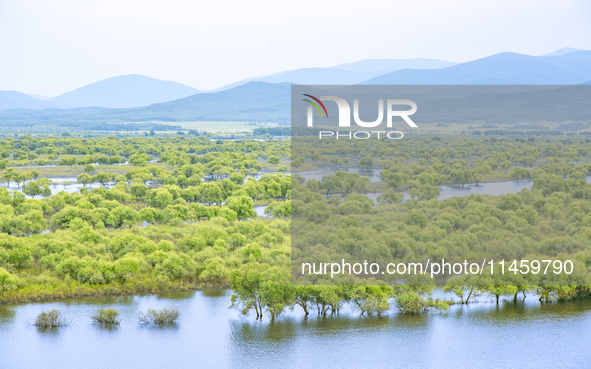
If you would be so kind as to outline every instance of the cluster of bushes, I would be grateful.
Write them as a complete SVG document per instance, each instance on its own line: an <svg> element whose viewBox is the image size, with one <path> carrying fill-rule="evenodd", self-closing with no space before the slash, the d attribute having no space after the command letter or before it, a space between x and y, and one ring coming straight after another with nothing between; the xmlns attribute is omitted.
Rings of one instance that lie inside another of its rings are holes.
<svg viewBox="0 0 591 369"><path fill-rule="evenodd" d="M124 230L95 229L92 225L79 218L73 218L68 227L49 233L26 238L4 235L0 236L0 299L7 301L19 301L35 299L39 294L46 298L67 296L101 294L132 293L196 288L205 286L230 287L230 272L244 263L255 261L284 266L289 265L289 221L268 218L259 220L233 221L217 216L208 221L175 225L158 225L144 228L134 227Z"/></svg>
<svg viewBox="0 0 591 369"><path fill-rule="evenodd" d="M21 193L0 188L0 230L10 235L20 236L40 233L48 229L64 229L69 227L72 221L82 221L97 229L126 227L147 222L151 224L167 223L172 224L223 217L230 221L255 217L253 200L282 200L290 198L290 176L266 175L257 181L251 180L242 185L237 185L228 180L217 181L183 189L175 185L167 185L160 188L151 189L143 184L119 182L115 187L109 190L103 187L88 189L82 189L81 193L70 193L63 191L49 198L41 200L27 198ZM276 216L287 216L290 212L290 202L286 201L274 207L281 207ZM31 189L36 186L44 191L48 190L43 178L24 185Z"/></svg>
<svg viewBox="0 0 591 369"><path fill-rule="evenodd" d="M425 135L402 140L395 145L379 140L328 140L319 145L316 138L298 138L293 141L292 167L296 170L308 170L311 166L352 165L356 158L360 158L356 165L361 168L378 167L382 168L381 179L392 189L414 189L426 185L433 186L447 184L461 186L472 183L503 180L531 178L543 172L551 172L565 176L576 171L588 172L590 168L588 161L591 154L588 144L591 140L580 137L508 138L470 138L451 136L442 138ZM527 167L536 166L537 170L514 171L516 166Z"/></svg>
<svg viewBox="0 0 591 369"><path fill-rule="evenodd" d="M45 311L40 314L36 319L32 325L42 328L53 328L57 327L66 326L68 322L62 315L60 311L56 309L52 309L54 310Z"/></svg>
<svg viewBox="0 0 591 369"><path fill-rule="evenodd" d="M292 189L293 234L299 236L294 239L293 247L314 248L319 244L354 256L375 256L374 260L386 260L415 262L428 258L435 261L443 259L454 261L484 256L494 256L507 259L521 258L530 255L553 256L586 252L591 225L591 184L587 184L584 177L571 176L565 179L553 174L545 174L535 179L531 190L524 189L521 193L497 196L479 195L452 198L440 201L433 199L426 200L412 199L402 203L373 207L373 202L362 194L352 193L343 198L333 197L327 200L308 186L298 185ZM342 231L347 233L350 237L343 237ZM307 227L312 223L316 224L314 228ZM314 239L313 235L323 235Z"/></svg>
<svg viewBox="0 0 591 369"><path fill-rule="evenodd" d="M205 175L215 176L217 171L223 168L232 168L232 172L244 169L260 170L259 159L266 161L268 157L275 156L281 158L289 158L289 141L254 141L250 140L238 141L209 141L206 137L190 138L183 136L160 138L144 137L120 139L116 137L92 138L53 137L35 138L24 135L17 140L10 138L0 139L0 155L3 159L0 163L0 169L5 169L7 165L14 166L41 165L53 164L65 166L95 164L101 165L127 163L136 166L143 166L155 159L172 167L180 167L186 164L202 164L205 168Z"/></svg>
<svg viewBox="0 0 591 369"><path fill-rule="evenodd" d="M91 317L94 323L103 324L118 325L120 324L119 313L116 309L112 308L106 308L108 309L101 308L97 308L95 312Z"/></svg>
<svg viewBox="0 0 591 369"><path fill-rule="evenodd" d="M165 309L160 310L150 309L145 313L140 311L139 318L140 322L146 324L165 325L170 324L174 324L180 315L179 311L176 309Z"/></svg>
<svg viewBox="0 0 591 369"><path fill-rule="evenodd" d="M264 175L258 180L244 181L245 169L257 167L256 157L268 155L256 151L260 148L283 147L283 143L245 141L226 144L173 138L165 140L106 140L107 147L90 145L106 141L68 139L48 140L56 145L51 148L44 139L33 140L25 137L22 141L3 141L22 151L38 150L42 154L92 155L92 151L112 155L116 154L109 145L124 151L123 156L137 155L138 143L154 143L158 148L148 148L150 156L160 149L159 160L174 167L166 169L161 166L132 167L124 174L96 173L90 180L106 185L113 182L114 188L82 188L80 193L68 193L64 191L42 200L26 198L22 193L0 188L0 228L4 234L0 236L0 301L27 301L45 298L191 289L206 286L228 287L230 271L247 262L258 261L276 265L286 265L289 258L289 222L280 219L290 214L290 176ZM255 220L254 201L271 201L269 211L276 219ZM229 168L235 173L223 179L224 168ZM97 169L88 163L84 169L90 173ZM28 181L25 186L32 186L43 179ZM7 169L12 176L16 171ZM232 177L240 172L241 178ZM83 173L79 178L90 175Z"/></svg>
<svg viewBox="0 0 591 369"><path fill-rule="evenodd" d="M160 310L148 309L147 313L139 312L139 319L140 323L148 324L165 325L175 324L180 315L178 309L165 309ZM58 308L40 313L32 324L40 328L52 328L65 326L69 324L68 320L64 317L62 312ZM114 308L97 308L91 318L94 323L106 325L120 325L119 312Z"/></svg>

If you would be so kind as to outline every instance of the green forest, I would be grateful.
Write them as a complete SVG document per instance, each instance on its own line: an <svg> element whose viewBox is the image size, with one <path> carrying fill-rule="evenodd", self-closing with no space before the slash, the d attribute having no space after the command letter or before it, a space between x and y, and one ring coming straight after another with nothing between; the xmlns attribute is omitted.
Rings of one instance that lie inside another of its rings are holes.
<svg viewBox="0 0 591 369"><path fill-rule="evenodd" d="M400 284L392 280L346 278L330 280L300 275L292 269L302 261L328 261L337 258L372 258L377 261L421 262L425 260L540 259L572 259L577 272L567 276L457 276L447 280L444 289L457 295L462 303L469 303L478 295L515 299L536 293L542 301L581 298L591 295L591 185L585 182L591 168L589 139L582 136L490 137L458 135L435 136L417 134L394 143L379 141L320 141L307 137L289 140L218 140L180 135L152 137L24 137L0 139L0 177L10 188L0 188L0 302L28 302L88 296L123 295L214 288L233 288L232 305L244 312L276 319L289 307L299 306L306 313L335 314L347 303L364 315L379 315L395 304L404 314L446 309L450 302L432 299L433 281L413 277ZM533 180L532 189L502 196L476 195L437 200L441 184L460 187L482 182ZM80 191L52 193L53 178L75 177ZM340 169L318 180L304 178L305 173L327 166ZM377 183L346 168L380 171ZM266 216L259 217L253 208L264 205ZM377 206L366 194L379 193Z"/></svg>

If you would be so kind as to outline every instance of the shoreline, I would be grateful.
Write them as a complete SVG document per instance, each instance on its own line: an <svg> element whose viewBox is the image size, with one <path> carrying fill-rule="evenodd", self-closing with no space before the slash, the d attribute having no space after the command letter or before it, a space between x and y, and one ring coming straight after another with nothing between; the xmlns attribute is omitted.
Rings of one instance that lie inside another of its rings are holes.
<svg viewBox="0 0 591 369"><path fill-rule="evenodd" d="M45 293L28 293L34 291L23 289L17 291L7 291L0 295L0 306L12 304L22 304L41 303L59 301L82 298L126 296L182 292L198 291L212 289L230 289L229 283L216 285L203 283L199 284L191 283L172 283L170 282L163 286L156 286L147 283L143 283L132 286L122 286L104 285L104 287L93 287L76 282L75 286L70 285L68 290L56 288L49 292Z"/></svg>

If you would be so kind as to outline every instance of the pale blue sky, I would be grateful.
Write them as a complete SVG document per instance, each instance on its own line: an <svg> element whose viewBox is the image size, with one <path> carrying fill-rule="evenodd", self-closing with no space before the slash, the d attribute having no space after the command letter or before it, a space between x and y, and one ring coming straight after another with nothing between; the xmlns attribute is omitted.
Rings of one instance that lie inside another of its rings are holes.
<svg viewBox="0 0 591 369"><path fill-rule="evenodd" d="M462 62L504 51L541 55L565 46L591 50L591 0L426 0L396 1L388 0L274 1L97 0L0 0L0 89L55 96L86 84L117 75L136 73L162 79L180 82L202 90L213 89L241 79L304 67L323 67L370 58L434 58Z"/></svg>

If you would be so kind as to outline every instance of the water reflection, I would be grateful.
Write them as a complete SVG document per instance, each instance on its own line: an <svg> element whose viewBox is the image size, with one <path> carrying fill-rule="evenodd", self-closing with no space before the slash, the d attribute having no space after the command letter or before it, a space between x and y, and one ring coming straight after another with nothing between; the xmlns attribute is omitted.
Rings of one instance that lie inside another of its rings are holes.
<svg viewBox="0 0 591 369"><path fill-rule="evenodd" d="M275 344L280 342L284 344L294 339L297 329L297 323L290 319L285 319L267 323L246 321L240 320L235 320L230 323L233 338L247 344L251 344L259 342L266 342L266 344Z"/></svg>
<svg viewBox="0 0 591 369"><path fill-rule="evenodd" d="M178 332L179 330L179 324L177 323L174 323L170 324L161 324L163 325L155 324L139 324L138 327L139 330L143 330L151 333L152 334L156 334L160 332Z"/></svg>
<svg viewBox="0 0 591 369"><path fill-rule="evenodd" d="M96 332L106 334L110 334L110 335L114 334L120 329L119 325L115 324L96 323L92 325L95 331Z"/></svg>
<svg viewBox="0 0 591 369"><path fill-rule="evenodd" d="M46 336L52 336L53 338L57 338L61 330L62 332L65 327L35 327L37 331L41 336L41 337Z"/></svg>
<svg viewBox="0 0 591 369"><path fill-rule="evenodd" d="M169 300L173 300L184 301L191 298L196 292L194 291L187 291L185 292L177 292L163 293L155 295L158 300L162 300L166 301Z"/></svg>
<svg viewBox="0 0 591 369"><path fill-rule="evenodd" d="M16 314L14 308L10 307L7 306L9 305L1 304L0 305L0 329L1 329L3 325L8 323L12 321L14 318Z"/></svg>
<svg viewBox="0 0 591 369"><path fill-rule="evenodd" d="M220 289L212 289L208 290L203 290L199 292L205 297L215 298L219 297L223 297L227 295L229 291L228 290Z"/></svg>

